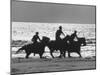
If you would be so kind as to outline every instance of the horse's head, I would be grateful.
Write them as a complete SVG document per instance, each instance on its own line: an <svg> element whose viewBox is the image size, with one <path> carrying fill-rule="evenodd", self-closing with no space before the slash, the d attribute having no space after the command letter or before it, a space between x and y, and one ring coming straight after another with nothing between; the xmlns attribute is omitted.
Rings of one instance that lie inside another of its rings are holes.
<svg viewBox="0 0 100 75"><path fill-rule="evenodd" d="M43 35L42 40L41 42L45 44L47 44L50 40L51 39L45 36L44 37Z"/></svg>
<svg viewBox="0 0 100 75"><path fill-rule="evenodd" d="M66 36L64 37L66 38L63 38L64 41L68 41L70 38L70 36L68 35Z"/></svg>
<svg viewBox="0 0 100 75"><path fill-rule="evenodd" d="M78 42L84 46L86 46L86 39L84 38L79 38L78 40L80 41Z"/></svg>

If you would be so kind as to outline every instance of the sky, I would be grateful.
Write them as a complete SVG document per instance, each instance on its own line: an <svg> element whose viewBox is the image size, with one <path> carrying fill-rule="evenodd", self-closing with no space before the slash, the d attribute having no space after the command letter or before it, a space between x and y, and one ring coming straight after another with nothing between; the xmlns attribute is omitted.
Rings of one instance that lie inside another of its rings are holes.
<svg viewBox="0 0 100 75"><path fill-rule="evenodd" d="M32 2L18 1L12 1L11 6L11 16L12 14L11 18L12 22L32 22L47 23L74 23L78 24L76 23L81 24L95 24L95 6L88 6L78 5L62 4L45 3Z"/></svg>

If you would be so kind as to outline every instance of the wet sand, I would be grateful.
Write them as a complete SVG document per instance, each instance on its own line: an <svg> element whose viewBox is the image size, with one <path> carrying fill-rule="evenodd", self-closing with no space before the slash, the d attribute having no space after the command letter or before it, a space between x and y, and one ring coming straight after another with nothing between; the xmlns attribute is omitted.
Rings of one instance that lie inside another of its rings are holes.
<svg viewBox="0 0 100 75"><path fill-rule="evenodd" d="M96 65L95 57L87 58L80 58L77 57L73 58L61 58L63 59L57 58L53 58L55 59L49 58L42 58L44 59L36 58L31 58L27 59L23 58L12 58L11 63L11 74L18 74L33 73L48 72L61 71L65 71L78 70L93 69L95 69L96 68L95 63Z"/></svg>

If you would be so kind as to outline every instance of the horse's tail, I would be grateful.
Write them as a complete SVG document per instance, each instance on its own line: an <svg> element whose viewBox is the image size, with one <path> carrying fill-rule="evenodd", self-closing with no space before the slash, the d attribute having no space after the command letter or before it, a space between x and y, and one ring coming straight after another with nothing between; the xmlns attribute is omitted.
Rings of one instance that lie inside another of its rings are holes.
<svg viewBox="0 0 100 75"><path fill-rule="evenodd" d="M24 47L20 47L22 48L18 49L18 52L17 50L15 54L17 54L22 50L24 50Z"/></svg>

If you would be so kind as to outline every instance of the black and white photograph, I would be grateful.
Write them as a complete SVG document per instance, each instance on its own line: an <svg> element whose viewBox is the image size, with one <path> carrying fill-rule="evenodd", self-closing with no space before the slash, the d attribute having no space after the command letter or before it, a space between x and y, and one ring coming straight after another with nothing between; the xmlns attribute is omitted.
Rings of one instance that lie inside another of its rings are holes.
<svg viewBox="0 0 100 75"><path fill-rule="evenodd" d="M11 33L11 47L10 45L11 53L11 74L28 74L52 72L72 71L85 70L91 70L96 69L96 6L92 5L84 5L61 3L40 2L31 1L27 1L11 0L11 29L10 27Z"/></svg>

